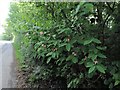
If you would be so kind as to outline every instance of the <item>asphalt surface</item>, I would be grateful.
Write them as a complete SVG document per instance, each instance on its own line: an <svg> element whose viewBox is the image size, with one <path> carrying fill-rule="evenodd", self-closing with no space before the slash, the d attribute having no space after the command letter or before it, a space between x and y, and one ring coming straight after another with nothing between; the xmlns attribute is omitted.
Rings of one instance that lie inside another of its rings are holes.
<svg viewBox="0 0 120 90"><path fill-rule="evenodd" d="M0 90L3 88L15 88L16 86L16 62L15 61L13 49L12 42L8 41L0 41Z"/></svg>

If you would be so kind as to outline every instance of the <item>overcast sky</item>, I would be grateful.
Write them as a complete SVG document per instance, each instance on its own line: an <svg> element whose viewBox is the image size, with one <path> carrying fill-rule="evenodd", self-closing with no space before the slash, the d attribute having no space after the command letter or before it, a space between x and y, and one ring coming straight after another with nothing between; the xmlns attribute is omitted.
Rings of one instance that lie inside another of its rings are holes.
<svg viewBox="0 0 120 90"><path fill-rule="evenodd" d="M5 20L8 16L9 9L10 1L12 0L0 0L0 34L4 32L4 30L2 26L3 23L4 25L5 21Z"/></svg>

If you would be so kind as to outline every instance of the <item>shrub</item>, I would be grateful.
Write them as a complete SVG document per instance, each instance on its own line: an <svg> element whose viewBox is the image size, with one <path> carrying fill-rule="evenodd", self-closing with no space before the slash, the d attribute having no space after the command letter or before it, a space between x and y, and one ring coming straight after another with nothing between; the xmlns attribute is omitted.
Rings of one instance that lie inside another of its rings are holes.
<svg viewBox="0 0 120 90"><path fill-rule="evenodd" d="M114 61L110 59L110 55L106 52L110 50L109 42L112 42L110 38L115 32L118 27L114 25L117 24L118 20L115 14L119 14L119 3L90 3L86 2L74 3L47 3L37 2L35 3L24 3L12 4L11 9L10 17L8 20L8 27L17 37L15 42L18 46L16 48L18 55L22 56L24 61L24 65L27 65L26 69L31 73L29 76L29 80L32 84L34 83L38 83L39 80L49 80L50 78L54 79L59 77L65 79L68 88L86 88L95 87L93 88L102 87L107 87L112 88L120 84L119 75L119 71L120 69L118 60ZM103 81L104 83L106 85L103 85Z"/></svg>

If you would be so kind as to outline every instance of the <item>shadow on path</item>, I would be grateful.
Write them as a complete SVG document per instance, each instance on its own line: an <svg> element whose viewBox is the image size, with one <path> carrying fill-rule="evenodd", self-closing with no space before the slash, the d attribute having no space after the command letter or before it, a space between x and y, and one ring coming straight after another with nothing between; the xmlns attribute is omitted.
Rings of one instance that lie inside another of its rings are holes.
<svg viewBox="0 0 120 90"><path fill-rule="evenodd" d="M0 77L0 81L1 81L3 82L0 82L1 86L0 85L0 89L3 88L15 88L16 86L16 62L14 56L13 48L12 43L11 41L0 41L0 75L1 73Z"/></svg>

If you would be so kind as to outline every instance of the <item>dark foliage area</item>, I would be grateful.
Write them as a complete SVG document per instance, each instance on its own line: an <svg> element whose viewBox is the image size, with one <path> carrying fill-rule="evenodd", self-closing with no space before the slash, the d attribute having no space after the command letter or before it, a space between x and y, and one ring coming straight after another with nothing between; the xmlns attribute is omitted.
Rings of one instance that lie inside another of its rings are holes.
<svg viewBox="0 0 120 90"><path fill-rule="evenodd" d="M108 88L119 89L120 87L120 28L120 2L98 2L94 3L94 2L67 3L54 2L54 3L37 2L35 3L12 3L7 25L6 26L6 31L12 32L16 36L15 39L14 46L16 50L16 55L19 60L22 70L28 73L27 77L28 77L26 81L33 87L38 87L55 88ZM40 83L45 83L43 84Z"/></svg>

